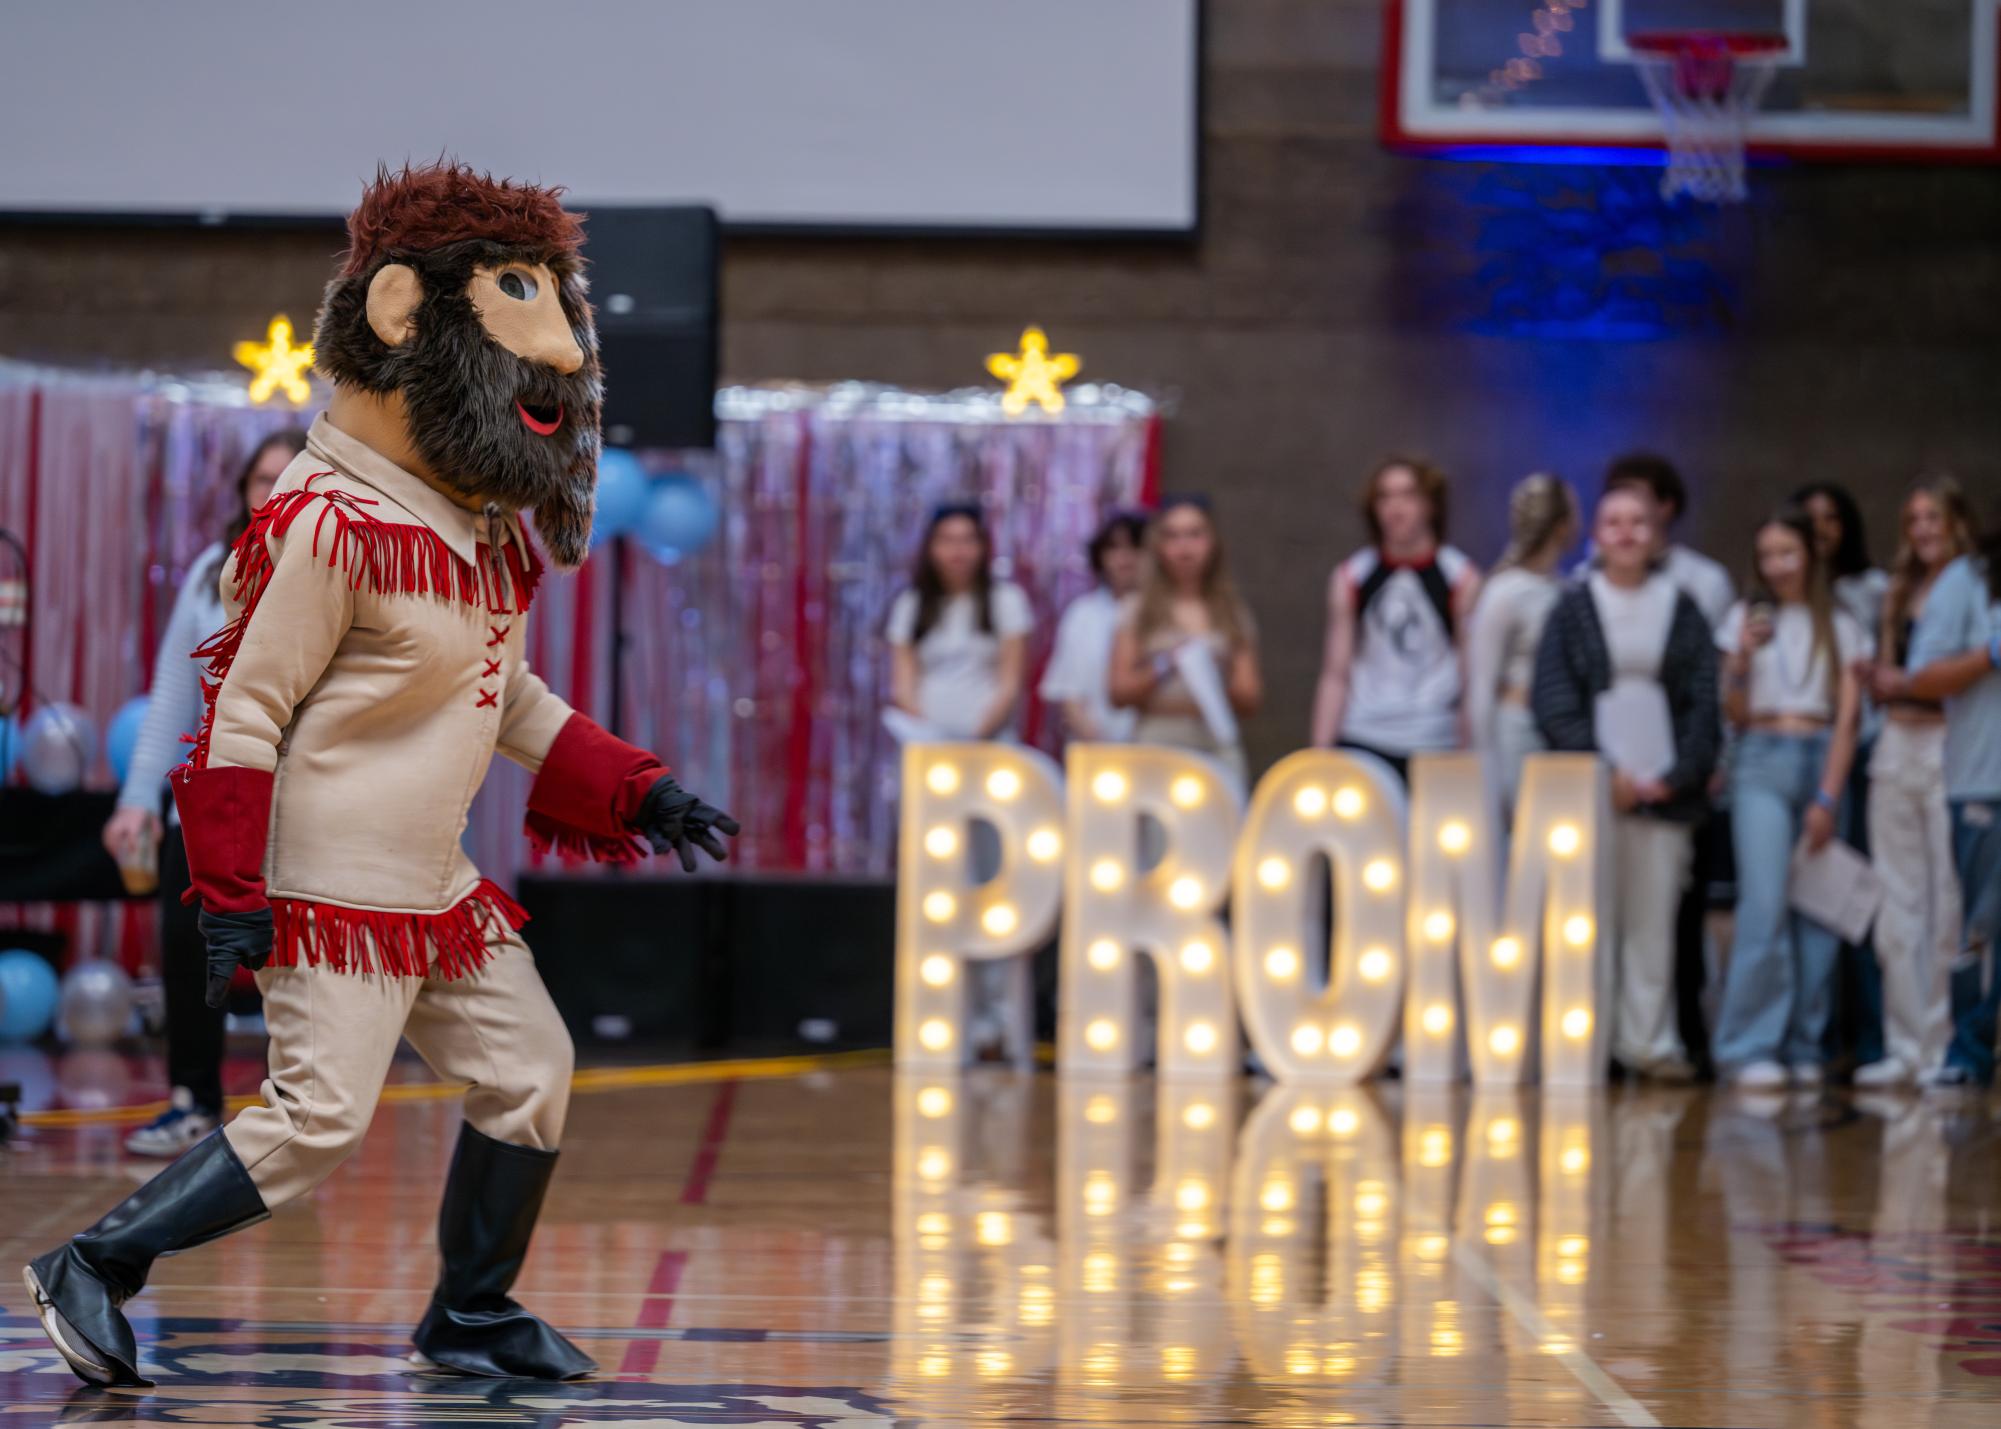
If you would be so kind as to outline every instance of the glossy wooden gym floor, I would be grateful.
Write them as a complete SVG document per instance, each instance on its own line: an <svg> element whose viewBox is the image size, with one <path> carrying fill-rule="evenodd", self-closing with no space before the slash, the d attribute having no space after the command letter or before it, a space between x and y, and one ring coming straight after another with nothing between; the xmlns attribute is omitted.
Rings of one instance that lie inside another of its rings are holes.
<svg viewBox="0 0 2001 1429"><path fill-rule="evenodd" d="M564 1161L519 1293L600 1360L600 1377L572 1385L467 1381L414 1373L402 1358L433 1275L432 1218L457 1115L449 1088L394 1086L363 1149L311 1199L230 1240L164 1262L131 1313L156 1390L93 1392L74 1383L25 1313L12 1271L27 1256L86 1224L147 1172L117 1150L133 1113L40 1113L0 1163L0 1422L174 1425L916 1425L920 1424L1990 1426L2001 1424L2001 1142L1991 1101L1638 1090L1585 1096L1418 1094L1392 1084L1338 1094L1062 1081L1001 1071L909 1081L867 1056L582 1073Z"/></svg>

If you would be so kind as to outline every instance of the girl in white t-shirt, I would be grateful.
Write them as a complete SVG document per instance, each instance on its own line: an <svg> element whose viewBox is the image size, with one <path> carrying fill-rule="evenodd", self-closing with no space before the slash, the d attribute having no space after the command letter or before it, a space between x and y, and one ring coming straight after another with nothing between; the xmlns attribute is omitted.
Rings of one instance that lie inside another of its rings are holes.
<svg viewBox="0 0 2001 1429"><path fill-rule="evenodd" d="M1027 598L1017 585L991 577L991 544L976 505L940 506L926 528L910 586L894 599L885 630L891 649L892 705L919 725L924 739L1011 740L1024 676L1026 636L1034 621ZM1025 1065L1033 1053L1030 975L1026 958L977 961L969 985L971 1000L969 1043L982 1061L1008 1058ZM992 878L1000 867L1000 847L991 825L976 821L966 847L974 881Z"/></svg>
<svg viewBox="0 0 2001 1429"><path fill-rule="evenodd" d="M1870 655L1871 637L1835 601L1807 513L1789 506L1757 528L1751 596L1733 605L1716 633L1724 656L1725 712L1742 733L1732 769L1732 828L1739 879L1733 945L1712 1049L1716 1063L1742 1087L1761 1089L1820 1083L1839 941L1835 933L1789 908L1787 870L1797 844L1816 852L1834 837L1857 740L1861 691L1855 666Z"/></svg>
<svg viewBox="0 0 2001 1429"><path fill-rule="evenodd" d="M938 508L926 530L911 585L893 601L885 631L891 647L892 701L895 707L949 739L1011 739L1023 680L1026 638L1034 620L1027 598L1017 585L992 578L990 542L976 506L954 505Z"/></svg>

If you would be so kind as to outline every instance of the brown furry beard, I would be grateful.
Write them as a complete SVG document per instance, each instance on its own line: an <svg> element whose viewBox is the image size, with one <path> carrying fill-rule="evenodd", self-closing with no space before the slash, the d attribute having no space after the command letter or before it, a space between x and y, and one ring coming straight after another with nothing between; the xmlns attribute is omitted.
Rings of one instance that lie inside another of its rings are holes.
<svg viewBox="0 0 2001 1429"><path fill-rule="evenodd" d="M316 331L317 366L334 380L377 393L399 392L404 400L412 443L432 473L461 496L511 513L532 509L536 529L556 566L574 570L588 556L601 437L602 386L595 333L582 274L571 264L557 270L562 305L585 358L577 372L568 375L514 355L486 333L466 289L476 267L539 257L477 240L422 254L391 255L416 269L424 287L411 340L393 349L378 338L365 317L369 273L329 284ZM561 426L547 436L530 431L516 406L562 411Z"/></svg>

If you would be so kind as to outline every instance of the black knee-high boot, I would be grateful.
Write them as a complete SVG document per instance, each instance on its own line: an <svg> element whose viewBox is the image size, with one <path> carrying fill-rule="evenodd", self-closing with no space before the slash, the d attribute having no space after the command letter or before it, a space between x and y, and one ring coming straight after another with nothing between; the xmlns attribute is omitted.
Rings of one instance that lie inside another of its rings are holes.
<svg viewBox="0 0 2001 1429"><path fill-rule="evenodd" d="M569 1380L590 1373L598 1366L560 1334L515 1302L508 1294L520 1272L558 1154L497 1141L465 1123L456 1149L439 1213L439 1236L443 1267L432 1300L412 1339L419 1351L435 1363L467 1374Z"/></svg>
<svg viewBox="0 0 2001 1429"><path fill-rule="evenodd" d="M87 1230L28 1264L22 1274L45 1330L78 1377L93 1385L149 1385L137 1372L135 1339L120 1307L142 1289L155 1259L200 1245L266 1217L269 1213L248 1173L220 1130L203 1139Z"/></svg>

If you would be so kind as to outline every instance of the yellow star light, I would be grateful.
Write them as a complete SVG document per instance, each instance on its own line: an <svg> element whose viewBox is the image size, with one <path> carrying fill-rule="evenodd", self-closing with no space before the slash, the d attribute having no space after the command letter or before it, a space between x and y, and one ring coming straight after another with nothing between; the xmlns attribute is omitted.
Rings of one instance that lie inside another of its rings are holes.
<svg viewBox="0 0 2001 1429"><path fill-rule="evenodd" d="M1019 354L997 353L987 356L987 367L991 374L1009 385L1002 398L1002 409L1010 416L1020 416L1033 402L1050 414L1060 413L1066 404L1059 385L1076 375L1081 365L1079 356L1069 353L1050 354L1045 333L1038 326L1029 326L1022 334Z"/></svg>
<svg viewBox="0 0 2001 1429"><path fill-rule="evenodd" d="M253 403L263 403L280 388L293 405L302 405L310 399L310 387L304 375L314 361L314 350L310 344L294 346L293 327L288 317L280 315L270 319L265 342L244 341L236 343L233 350L234 360L256 373L249 384L248 395Z"/></svg>

